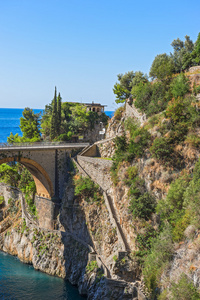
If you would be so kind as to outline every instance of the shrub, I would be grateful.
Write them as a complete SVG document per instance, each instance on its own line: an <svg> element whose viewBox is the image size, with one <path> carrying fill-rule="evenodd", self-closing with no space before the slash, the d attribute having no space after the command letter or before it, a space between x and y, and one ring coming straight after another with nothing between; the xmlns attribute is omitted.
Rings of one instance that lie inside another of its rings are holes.
<svg viewBox="0 0 200 300"><path fill-rule="evenodd" d="M199 229L200 213L200 179L198 180L192 180L189 185L184 194L184 204L183 204L186 210L187 209L189 211L192 216L192 221Z"/></svg>
<svg viewBox="0 0 200 300"><path fill-rule="evenodd" d="M182 97L190 91L190 87L189 80L183 73L181 73L172 81L171 86L170 86L173 97L178 98L178 97Z"/></svg>
<svg viewBox="0 0 200 300"><path fill-rule="evenodd" d="M171 210L177 209L179 210L183 208L184 196L184 194L188 186L191 179L191 178L189 175L185 174L177 179L173 182L171 183L170 188L167 195L166 200Z"/></svg>
<svg viewBox="0 0 200 300"><path fill-rule="evenodd" d="M4 196L0 196L0 204L1 206L4 202Z"/></svg>
<svg viewBox="0 0 200 300"><path fill-rule="evenodd" d="M195 165L195 167L193 173L193 181L196 182L200 180L200 158Z"/></svg>
<svg viewBox="0 0 200 300"><path fill-rule="evenodd" d="M188 124L188 126L190 126L197 120L195 119L199 117L198 114L198 113L195 108L196 107L191 106L191 102L192 100L190 97L186 98L179 97L177 98L175 100L175 98L170 101L166 110L165 113L166 118L170 118L172 122L173 126L174 125L178 123L182 123L184 122Z"/></svg>
<svg viewBox="0 0 200 300"><path fill-rule="evenodd" d="M127 154L126 153L128 146L127 140L125 135L121 135L123 136L118 136L114 139L115 147L115 152L113 156L113 163L111 169L111 175L113 183L116 185L118 181L118 177L117 175L119 167L120 162L127 159L126 158Z"/></svg>
<svg viewBox="0 0 200 300"><path fill-rule="evenodd" d="M172 296L171 300L199 300L200 298L200 294L197 289L191 281L187 276L186 274L182 273L178 282L179 283L172 282L172 286L170 290L171 290Z"/></svg>
<svg viewBox="0 0 200 300"><path fill-rule="evenodd" d="M149 219L151 215L155 210L156 204L154 198L147 192L146 191L144 180L142 180L139 176L135 176L132 180L129 192L129 194L131 198L130 202L129 209L133 216L133 218L141 218L147 220Z"/></svg>
<svg viewBox="0 0 200 300"><path fill-rule="evenodd" d="M150 194L146 192L138 197L134 197L131 199L129 208L134 218L142 218L146 220L148 220L151 216L152 213L156 211L155 210L156 204L154 199Z"/></svg>
<svg viewBox="0 0 200 300"><path fill-rule="evenodd" d="M162 232L152 243L152 247L151 251L146 257L144 262L143 273L145 284L150 293L154 296L157 292L156 288L159 284L160 278L163 270L165 269L172 257L173 251L173 246L172 242L171 231L169 227L165 227ZM154 299L154 297L151 298Z"/></svg>
<svg viewBox="0 0 200 300"><path fill-rule="evenodd" d="M166 85L162 82L157 82L152 85L152 92L151 101L148 106L147 111L146 109L147 116L152 116L150 115L156 114L166 109L167 105L166 92L167 88Z"/></svg>
<svg viewBox="0 0 200 300"><path fill-rule="evenodd" d="M196 87L196 92L197 94L200 93L200 85Z"/></svg>
<svg viewBox="0 0 200 300"><path fill-rule="evenodd" d="M184 198L183 207L184 205L185 210L187 210L192 217L192 223L196 225L199 229L200 213L200 167L200 159L196 164L193 173L193 177L186 189L183 196Z"/></svg>
<svg viewBox="0 0 200 300"><path fill-rule="evenodd" d="M86 269L87 273L91 273L92 272L96 269L98 269L98 266L97 261L91 261L91 263L90 261L86 267Z"/></svg>
<svg viewBox="0 0 200 300"><path fill-rule="evenodd" d="M147 124L148 128L153 128L156 124L157 126L159 122L162 115L161 114L158 114L154 115L148 119L148 126Z"/></svg>
<svg viewBox="0 0 200 300"><path fill-rule="evenodd" d="M135 119L130 117L126 119L125 122L125 130L129 131L131 137L133 135L136 129L138 129L138 124L135 120Z"/></svg>
<svg viewBox="0 0 200 300"><path fill-rule="evenodd" d="M133 180L138 174L138 170L136 166L131 166L127 168L126 173L126 179L124 180L125 182L125 184L130 185L131 185Z"/></svg>
<svg viewBox="0 0 200 300"><path fill-rule="evenodd" d="M28 205L29 211L32 215L36 216L37 214L36 205L34 204L34 200L33 196L31 196L28 192L25 196L26 202Z"/></svg>
<svg viewBox="0 0 200 300"><path fill-rule="evenodd" d="M121 135L123 136L118 136L114 139L115 147L116 150L115 153L120 154L126 151L128 146L127 140L125 135Z"/></svg>
<svg viewBox="0 0 200 300"><path fill-rule="evenodd" d="M118 260L118 259L117 255L115 255L114 254L113 259L116 263Z"/></svg>
<svg viewBox="0 0 200 300"><path fill-rule="evenodd" d="M137 257L143 258L150 250L153 242L157 234L157 233L153 227L152 225L151 225L147 222L146 221L143 225L143 232L138 234L137 235L136 240L136 244L139 250L135 253Z"/></svg>
<svg viewBox="0 0 200 300"><path fill-rule="evenodd" d="M122 113L123 114L125 108L123 107L125 106L122 106L120 107L115 111L114 116L116 120L120 121L122 117Z"/></svg>
<svg viewBox="0 0 200 300"><path fill-rule="evenodd" d="M143 155L146 148L148 146L151 135L150 134L145 128L137 128L133 133L131 137L128 149L128 160L130 160L136 157L140 157Z"/></svg>
<svg viewBox="0 0 200 300"><path fill-rule="evenodd" d="M145 83L141 82L136 86L134 87L133 96L135 98L135 102L134 103L136 108L138 108L143 111L146 112L149 104L151 100L152 92L152 86L150 82Z"/></svg>
<svg viewBox="0 0 200 300"><path fill-rule="evenodd" d="M129 192L130 197L131 196L138 197L145 193L146 189L145 188L145 183L143 179L142 180L139 176L135 176L137 177L133 178Z"/></svg>
<svg viewBox="0 0 200 300"><path fill-rule="evenodd" d="M170 186L170 188L166 197L166 199L159 201L159 202L156 208L157 213L160 214L161 222L165 223L166 220L171 224L172 228L172 236L174 241L178 241L182 239L184 235L185 230L189 224L190 220L190 215L185 209L183 206L184 202L184 195L187 188L191 179L189 175L186 174L175 180Z"/></svg>
<svg viewBox="0 0 200 300"><path fill-rule="evenodd" d="M150 149L150 151L153 157L159 160L162 160L169 161L171 157L170 157L173 153L173 148L171 144L170 145L170 140L168 138L162 137L158 138L158 136L154 141Z"/></svg>
<svg viewBox="0 0 200 300"><path fill-rule="evenodd" d="M182 210L179 214L177 213L178 214L173 213L173 215L174 221L171 221L172 225L173 225L172 234L173 241L175 241L177 242L182 240L184 236L184 233L186 229L190 223L191 219L191 216L189 212L187 210L184 214L184 210Z"/></svg>
<svg viewBox="0 0 200 300"><path fill-rule="evenodd" d="M92 181L89 177L82 177L82 176L77 179L74 179L75 187L75 195L78 196L82 196L86 202L98 202L102 200L102 195L101 197L99 186Z"/></svg>
<svg viewBox="0 0 200 300"><path fill-rule="evenodd" d="M200 146L200 137L195 134L189 134L186 139L185 142L187 144L192 147L197 148L199 148Z"/></svg>

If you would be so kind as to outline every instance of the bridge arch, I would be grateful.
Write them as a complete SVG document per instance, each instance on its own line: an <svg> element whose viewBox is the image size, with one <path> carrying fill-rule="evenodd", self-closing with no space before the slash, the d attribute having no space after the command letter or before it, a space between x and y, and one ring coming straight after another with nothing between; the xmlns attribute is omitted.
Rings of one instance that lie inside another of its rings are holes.
<svg viewBox="0 0 200 300"><path fill-rule="evenodd" d="M2 163L6 163L15 161L20 163L26 167L33 177L34 181L35 181L37 194L38 196L50 199L53 197L54 193L53 185L49 176L42 166L35 161L31 159L22 157L8 157L0 159L0 166Z"/></svg>

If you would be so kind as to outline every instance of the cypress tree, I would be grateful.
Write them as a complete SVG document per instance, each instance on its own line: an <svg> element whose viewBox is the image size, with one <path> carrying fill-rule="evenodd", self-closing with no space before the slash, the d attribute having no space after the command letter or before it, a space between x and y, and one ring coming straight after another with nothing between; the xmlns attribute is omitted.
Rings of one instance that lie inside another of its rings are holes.
<svg viewBox="0 0 200 300"><path fill-rule="evenodd" d="M57 91L55 86L55 92L53 101L52 106L51 124L50 133L50 137L52 141L56 136L57 134Z"/></svg>
<svg viewBox="0 0 200 300"><path fill-rule="evenodd" d="M59 92L57 100L57 132L58 136L60 134L61 120L61 101L62 99Z"/></svg>

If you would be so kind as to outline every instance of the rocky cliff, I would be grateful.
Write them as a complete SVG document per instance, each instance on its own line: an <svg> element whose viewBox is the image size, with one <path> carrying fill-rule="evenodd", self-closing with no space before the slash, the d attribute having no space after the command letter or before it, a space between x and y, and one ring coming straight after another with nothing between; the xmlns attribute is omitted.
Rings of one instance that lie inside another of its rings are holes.
<svg viewBox="0 0 200 300"><path fill-rule="evenodd" d="M27 216L22 196L18 191L1 184L0 239L0 249L18 257L24 262L33 264L36 269L67 279L73 284L77 285L81 294L87 294L88 299L155 299L155 291L163 296L159 299L180 299L170 298L175 289L185 285L190 292L195 289L199 290L200 279L199 274L199 212L198 206L193 210L193 203L198 203L199 191L194 189L200 184L198 161L200 153L200 136L198 116L198 95L196 95L190 105L195 117L190 121L188 129L184 131L187 123L177 123L191 113L187 110L188 102L183 106L177 99L177 103L169 102L170 108L168 115L163 112L149 118L135 108L134 103L127 102L125 107L120 116L112 118L107 129L106 139L98 142L81 152L73 159L74 168L70 172L58 217L56 226L57 230L46 230L39 228L37 222ZM189 74L194 82L198 84L197 74ZM179 111L172 115L171 110L182 105ZM188 206L186 197L193 197ZM176 118L176 113L180 113L180 118ZM191 211L196 215L196 219L191 215ZM152 270L149 274L148 268Z"/></svg>

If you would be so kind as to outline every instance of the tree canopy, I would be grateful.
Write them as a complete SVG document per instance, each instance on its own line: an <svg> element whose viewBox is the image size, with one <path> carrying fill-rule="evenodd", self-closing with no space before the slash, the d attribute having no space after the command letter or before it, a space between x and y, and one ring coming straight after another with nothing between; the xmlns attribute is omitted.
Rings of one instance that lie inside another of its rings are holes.
<svg viewBox="0 0 200 300"><path fill-rule="evenodd" d="M12 134L12 131L9 137L7 139L8 143L12 143L29 142L35 142L40 140L41 139L40 134L40 122L41 114L39 113L35 114L33 110L28 107L26 107L22 113L23 115L24 116L20 118L20 128L23 134L23 136L22 137L17 134L15 135Z"/></svg>
<svg viewBox="0 0 200 300"><path fill-rule="evenodd" d="M156 56L151 66L149 74L154 80L156 78L162 81L165 80L171 76L173 72L174 66L173 61L170 56L165 53L164 54L160 54Z"/></svg>
<svg viewBox="0 0 200 300"><path fill-rule="evenodd" d="M124 74L119 74L117 75L118 79L118 83L117 81L114 86L113 91L116 96L116 103L124 103L127 98L132 97L133 88L139 84L139 83L143 82L143 83L148 81L147 76L142 73L143 72L137 71L135 73L132 71L130 71Z"/></svg>

